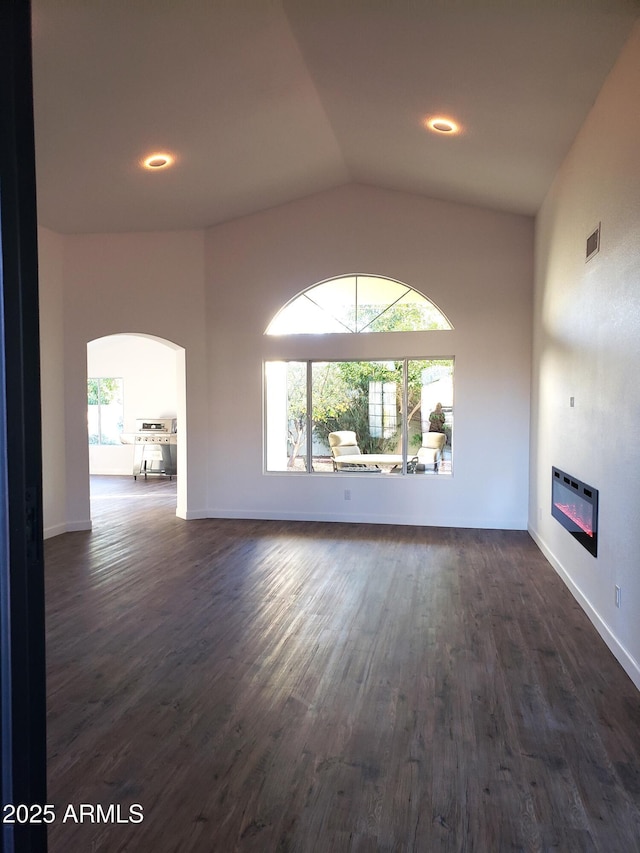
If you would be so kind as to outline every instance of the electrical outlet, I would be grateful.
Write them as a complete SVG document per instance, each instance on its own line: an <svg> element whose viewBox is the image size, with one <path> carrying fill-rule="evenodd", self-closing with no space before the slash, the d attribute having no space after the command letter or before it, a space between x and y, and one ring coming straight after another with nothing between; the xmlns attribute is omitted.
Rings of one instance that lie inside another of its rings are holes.
<svg viewBox="0 0 640 853"><path fill-rule="evenodd" d="M351 499L351 490L347 489L345 489L344 492L344 500L346 501L350 501Z"/></svg>
<svg viewBox="0 0 640 853"><path fill-rule="evenodd" d="M570 400L569 403L570 407L575 407L575 398L574 396L570 396Z"/></svg>
<svg viewBox="0 0 640 853"><path fill-rule="evenodd" d="M615 587L615 603L617 608L621 608L621 587L617 585Z"/></svg>

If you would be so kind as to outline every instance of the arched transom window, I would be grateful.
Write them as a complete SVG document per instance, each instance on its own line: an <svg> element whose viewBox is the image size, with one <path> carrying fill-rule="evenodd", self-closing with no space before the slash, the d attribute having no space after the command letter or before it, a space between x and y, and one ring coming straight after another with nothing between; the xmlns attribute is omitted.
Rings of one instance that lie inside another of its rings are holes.
<svg viewBox="0 0 640 853"><path fill-rule="evenodd" d="M379 276L357 274L333 278L315 285L295 297L280 310L270 323L266 331L267 335L387 332L395 331L450 330L453 326L439 308L425 296L407 285L395 280Z"/></svg>

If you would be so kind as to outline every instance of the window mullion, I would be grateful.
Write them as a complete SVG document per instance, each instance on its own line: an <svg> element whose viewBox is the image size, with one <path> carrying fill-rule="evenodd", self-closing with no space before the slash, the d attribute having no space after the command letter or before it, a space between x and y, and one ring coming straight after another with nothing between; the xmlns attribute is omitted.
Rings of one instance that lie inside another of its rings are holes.
<svg viewBox="0 0 640 853"><path fill-rule="evenodd" d="M306 441L307 455L306 472L309 473L313 471L313 460L312 456L313 446L313 427L312 410L313 400L312 377L312 362L307 360L306 381L307 413L306 424Z"/></svg>
<svg viewBox="0 0 640 853"><path fill-rule="evenodd" d="M359 325L358 327L359 320L358 307L359 309L358 294L358 277L356 274L355 281L355 295L354 318L355 316L354 330L357 334L359 331Z"/></svg>
<svg viewBox="0 0 640 853"><path fill-rule="evenodd" d="M409 436L408 417L409 413L408 409L409 405L408 368L408 358L403 358L403 394L402 433L403 460L402 469L403 474L407 474L407 468L409 445L408 446Z"/></svg>
<svg viewBox="0 0 640 853"><path fill-rule="evenodd" d="M102 437L101 418L102 396L102 381L99 377L97 380L97 416L98 438L98 445L102 445Z"/></svg>

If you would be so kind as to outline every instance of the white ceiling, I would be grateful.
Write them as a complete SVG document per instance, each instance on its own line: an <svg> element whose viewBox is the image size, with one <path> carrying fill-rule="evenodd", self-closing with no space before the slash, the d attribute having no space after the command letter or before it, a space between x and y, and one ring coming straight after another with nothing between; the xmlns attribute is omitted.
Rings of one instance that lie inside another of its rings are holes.
<svg viewBox="0 0 640 853"><path fill-rule="evenodd" d="M637 0L108 0L33 0L34 89L39 222L61 233L199 228L212 225L352 181L534 215L639 14ZM465 131L455 138L430 135L421 124L426 116L441 113L456 117ZM142 156L166 148L178 157L171 171L150 173L139 167Z"/></svg>

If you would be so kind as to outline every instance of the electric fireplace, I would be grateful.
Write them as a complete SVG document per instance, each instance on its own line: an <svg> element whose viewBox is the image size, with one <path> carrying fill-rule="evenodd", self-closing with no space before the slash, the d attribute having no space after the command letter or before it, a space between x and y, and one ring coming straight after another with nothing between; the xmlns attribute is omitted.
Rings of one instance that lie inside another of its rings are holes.
<svg viewBox="0 0 640 853"><path fill-rule="evenodd" d="M598 490L559 469L552 467L552 514L593 556L597 558L598 520Z"/></svg>

